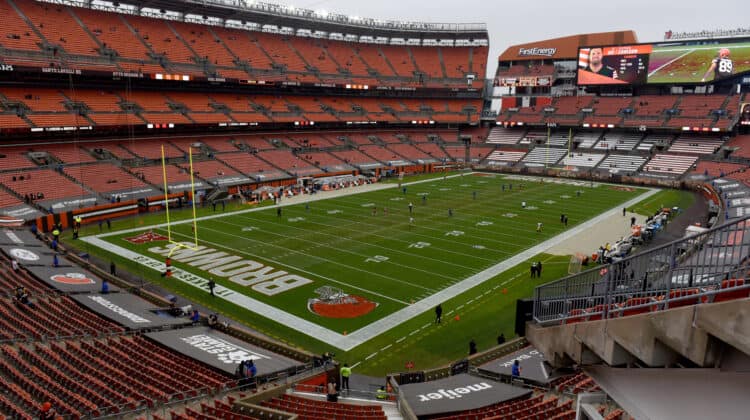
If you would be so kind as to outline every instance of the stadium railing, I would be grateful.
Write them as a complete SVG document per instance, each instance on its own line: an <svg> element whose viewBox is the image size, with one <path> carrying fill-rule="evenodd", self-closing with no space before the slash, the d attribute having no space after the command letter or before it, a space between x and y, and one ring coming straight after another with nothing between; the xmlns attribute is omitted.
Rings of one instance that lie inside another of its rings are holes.
<svg viewBox="0 0 750 420"><path fill-rule="evenodd" d="M641 313L700 302L710 302L745 297L750 293L750 284L746 282L750 252L750 242L747 237L746 224L750 221L748 217L719 226L702 233L674 241L647 251L540 286L535 289L533 319L540 324L554 324L613 318L630 314Z"/></svg>

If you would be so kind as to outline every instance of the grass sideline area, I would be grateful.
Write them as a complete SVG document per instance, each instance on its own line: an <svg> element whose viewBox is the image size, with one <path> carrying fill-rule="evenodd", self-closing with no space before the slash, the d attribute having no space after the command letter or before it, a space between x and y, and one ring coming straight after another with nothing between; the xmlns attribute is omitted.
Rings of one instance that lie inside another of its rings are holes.
<svg viewBox="0 0 750 420"><path fill-rule="evenodd" d="M439 290L482 269L566 230L559 220L561 212L569 215L570 228L641 193L644 189L624 188L603 184L591 189L589 183L512 181L500 175L469 175L443 179L443 173L420 178L434 181L411 183L414 178L406 178L407 194L397 188L352 195L305 204L283 207L283 222L271 208L199 222L199 236L213 247L236 251L250 249L252 258L269 264L284 263L281 269L292 272L297 266L314 280L312 286L299 288L273 297L253 296L337 331L352 331L421 297ZM318 353L333 350L361 373L376 374L404 370L404 362L411 361L419 368L433 367L467 355L469 339L475 339L480 350L493 346L500 331L511 339L517 299L530 296L534 286L566 275L569 257L536 256L532 259L546 262L542 280L530 280L528 269L530 259L443 303L443 323L434 326L434 312L428 311L347 352L338 351L327 344L238 306L223 303L219 305L204 292L182 283L166 280L154 271L94 247L84 246L87 252L114 260L120 267L197 302L280 341ZM305 302L315 295L310 292L322 283L319 276L342 280L342 288L347 294L353 291L348 285L361 287L402 302L386 301L377 295L364 295L380 304L371 314L353 319L325 319L309 311ZM115 222L115 229L141 228L163 221L163 214L152 215ZM371 262L365 271L366 256L388 254L395 261ZM264 234L259 238L244 237L241 228L251 226ZM416 222L409 226L407 201L413 201ZM172 227L178 235L190 236L189 224ZM146 254L153 244L141 246L127 244L128 248ZM225 279L215 278L222 286L242 290L239 286ZM123 246L125 234L105 238ZM370 202L379 208L379 215L371 215L371 206L361 206ZM83 234L98 234L98 226L85 228ZM199 217L215 214L208 208L199 210ZM225 211L247 209L241 205L229 205ZM535 231L537 221L542 221L544 228L540 234ZM516 186L513 191L500 189L511 182ZM463 231L461 236L444 236L450 231ZM408 247L418 242L429 243L427 247ZM390 207L388 216L381 214L384 206ZM527 201L527 211L521 208L520 201ZM180 268L191 269L190 265L175 263ZM453 209L453 216L448 216L447 208ZM296 222L288 222L293 218L305 218Z"/></svg>
<svg viewBox="0 0 750 420"><path fill-rule="evenodd" d="M681 190L661 190L656 194L641 202L634 206L631 206L628 210L635 213L648 216L653 214L665 207L671 208L678 207L684 210L691 207L695 200L695 195L689 192Z"/></svg>

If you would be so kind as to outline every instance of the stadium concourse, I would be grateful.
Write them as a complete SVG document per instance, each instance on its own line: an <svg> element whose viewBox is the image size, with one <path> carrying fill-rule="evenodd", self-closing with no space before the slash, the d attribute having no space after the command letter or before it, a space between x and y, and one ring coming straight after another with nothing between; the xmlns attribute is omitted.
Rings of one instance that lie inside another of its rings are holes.
<svg viewBox="0 0 750 420"><path fill-rule="evenodd" d="M498 57L498 72L486 79L489 41L486 25L383 21L253 2L206 1L188 6L178 2L98 2L0 0L3 24L0 46L0 317L0 418L291 419L746 419L750 346L748 259L750 255L750 104L748 81L750 41L746 31L723 31L720 38L682 33L662 42L642 43L632 31L581 34L511 46ZM632 230L612 204L589 220L474 272L352 333L336 332L326 344L349 350L465 291L549 249L556 254L587 253L611 237L615 249L597 254L597 266L538 287L517 306L515 339L498 338L496 345L445 365L368 376L351 374L352 390L343 391L339 362L286 344L286 337L259 333L250 325L207 317L211 311L163 284L155 287L98 255L75 250L80 231L162 214L163 209L199 202L205 206L259 204L268 199L302 202L318 191L386 190L383 178L463 169L513 180L544 180L537 189L606 185L631 208L644 185L692 191L703 198L677 216L670 208L637 216Z"/></svg>

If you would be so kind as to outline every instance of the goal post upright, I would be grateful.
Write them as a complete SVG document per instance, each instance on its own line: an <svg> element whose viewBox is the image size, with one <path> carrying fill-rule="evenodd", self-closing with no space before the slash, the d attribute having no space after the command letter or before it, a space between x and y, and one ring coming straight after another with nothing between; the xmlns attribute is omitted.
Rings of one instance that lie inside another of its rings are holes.
<svg viewBox="0 0 750 420"><path fill-rule="evenodd" d="M164 149L164 145L161 145L162 161L162 172L164 184L164 200L167 234L168 242L174 245L166 258L171 258L172 253L181 248L185 248L193 250L198 250L197 217L195 187L192 153L192 147L188 148L191 198L192 208L192 220L193 244L188 245L183 242L173 240L172 235L171 222L169 204L169 199L168 180L166 168L166 158Z"/></svg>
<svg viewBox="0 0 750 420"><path fill-rule="evenodd" d="M194 177L193 163L192 156L192 147L188 147L189 160L190 180L191 192L192 214L192 227L194 239L194 247L197 248L198 246L198 242L196 204L195 186Z"/></svg>
<svg viewBox="0 0 750 420"><path fill-rule="evenodd" d="M164 189L164 202L166 218L167 236L170 243L172 242L171 227L170 215L169 208L169 197L168 182L166 170L166 160L165 155L164 146L162 143L161 148L162 172L163 177Z"/></svg>

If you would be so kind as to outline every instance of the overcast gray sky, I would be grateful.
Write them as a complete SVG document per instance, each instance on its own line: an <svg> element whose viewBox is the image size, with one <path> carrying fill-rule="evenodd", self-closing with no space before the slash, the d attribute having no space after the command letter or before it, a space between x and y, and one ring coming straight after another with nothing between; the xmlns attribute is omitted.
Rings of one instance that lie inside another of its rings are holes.
<svg viewBox="0 0 750 420"><path fill-rule="evenodd" d="M511 45L573 34L631 29L635 31L640 42L662 41L664 32L671 29L676 32L695 31L706 29L731 29L750 26L747 3L740 0L709 1L685 0L631 0L623 1L601 0L520 0L516 1L500 0L343 0L265 0L271 3L284 4L314 10L323 10L355 16L410 21L464 23L487 23L490 39L490 51L488 66L489 76L494 76L499 54Z"/></svg>

